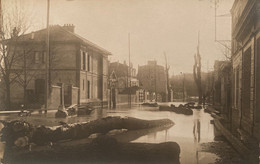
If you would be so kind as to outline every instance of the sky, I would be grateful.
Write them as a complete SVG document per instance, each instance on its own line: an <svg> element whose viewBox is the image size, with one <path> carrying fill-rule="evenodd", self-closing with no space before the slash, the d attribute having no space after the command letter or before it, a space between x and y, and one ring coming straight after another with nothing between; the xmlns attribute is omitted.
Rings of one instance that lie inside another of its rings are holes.
<svg viewBox="0 0 260 164"><path fill-rule="evenodd" d="M128 64L129 48L129 40L128 36L130 35L130 60L136 68L140 65L146 65L148 60L156 60L159 65L165 65L164 53L166 54L170 68L170 75L177 75L181 72L192 72L194 60L194 55L197 50L199 32L200 52L202 59L202 71L213 70L213 65L215 60L224 60L225 58L222 53L223 47L219 43L215 42L215 15L214 0L50 0L50 24L56 25L74 24L76 33L111 52L113 55L109 57L110 62L117 61L122 62L125 60ZM46 27L47 4L47 0L1 0L5 3L4 7L12 6L12 1L18 1L20 6L31 15L33 22L32 31ZM231 36L231 16L227 17L217 17L217 40L230 40ZM234 0L218 0L217 15L229 14Z"/></svg>

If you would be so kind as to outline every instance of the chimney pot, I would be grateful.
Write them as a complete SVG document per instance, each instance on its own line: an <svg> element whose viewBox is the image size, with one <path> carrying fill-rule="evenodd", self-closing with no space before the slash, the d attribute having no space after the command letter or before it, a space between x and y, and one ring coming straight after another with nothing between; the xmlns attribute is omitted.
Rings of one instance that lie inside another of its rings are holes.
<svg viewBox="0 0 260 164"><path fill-rule="evenodd" d="M35 33L33 31L31 34L31 39L34 39Z"/></svg>
<svg viewBox="0 0 260 164"><path fill-rule="evenodd" d="M66 30L71 32L74 33L75 27L73 24L64 24L63 28Z"/></svg>

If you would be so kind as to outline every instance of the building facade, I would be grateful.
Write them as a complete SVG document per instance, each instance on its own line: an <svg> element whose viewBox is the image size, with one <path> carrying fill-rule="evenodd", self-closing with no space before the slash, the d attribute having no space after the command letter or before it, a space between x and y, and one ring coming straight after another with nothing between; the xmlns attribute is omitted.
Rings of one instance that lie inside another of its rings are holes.
<svg viewBox="0 0 260 164"><path fill-rule="evenodd" d="M213 87L212 98L214 107L219 111L226 120L231 121L231 70L232 72L231 66L231 62L229 61L215 61L214 65L213 80Z"/></svg>
<svg viewBox="0 0 260 164"><path fill-rule="evenodd" d="M166 98L166 74L165 70L163 66L157 65L157 62L155 61L148 61L147 65L139 66L138 67L138 71L137 78L139 81L142 88L149 92L150 96L150 100L153 99L157 99L165 102Z"/></svg>
<svg viewBox="0 0 260 164"><path fill-rule="evenodd" d="M117 86L119 93L123 91L127 88L130 87L139 86L139 82L136 77L136 70L131 64L129 68L125 61L123 64L118 62L111 62L113 63L109 63L109 75L111 75L113 71L116 74L117 78Z"/></svg>
<svg viewBox="0 0 260 164"><path fill-rule="evenodd" d="M239 128L245 131L250 135L259 136L260 110L260 44L260 0L235 0L235 1L231 10L232 18L232 68L233 66L232 75L233 79L232 96L232 120L233 124L232 125L234 130Z"/></svg>
<svg viewBox="0 0 260 164"><path fill-rule="evenodd" d="M48 83L52 86L63 84L64 99L64 103L68 105L72 104L70 100L77 95L77 99L72 103L85 103L95 101L107 101L107 95L108 63L108 57L111 53L78 35L74 31L74 25L66 25L62 26L56 25L50 27L49 39L50 41L49 62L49 78ZM13 104L22 103L25 95L28 103L31 104L44 104L46 80L46 29L38 31L23 35L18 37L15 46L9 43L10 52L19 53L19 56L23 56L22 60L13 65L11 69L15 72L21 72L21 76L19 78L23 81L27 81L26 88L21 87L19 81L12 84L11 91L11 99ZM76 88L78 88L78 92L70 93ZM53 90L50 86L50 95Z"/></svg>

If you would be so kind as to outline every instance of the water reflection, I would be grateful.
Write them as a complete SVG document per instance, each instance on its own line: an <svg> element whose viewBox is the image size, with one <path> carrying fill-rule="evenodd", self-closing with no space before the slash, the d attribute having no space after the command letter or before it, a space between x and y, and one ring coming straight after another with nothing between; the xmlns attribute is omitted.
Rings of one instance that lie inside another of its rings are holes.
<svg viewBox="0 0 260 164"><path fill-rule="evenodd" d="M194 141L195 143L199 143L200 141L200 120L198 119L196 120L194 120L193 133L194 137Z"/></svg>
<svg viewBox="0 0 260 164"><path fill-rule="evenodd" d="M196 155L196 163L198 164L199 160L198 144L199 142L200 144L200 121L201 120L197 119L195 120L194 121L193 132L194 140Z"/></svg>

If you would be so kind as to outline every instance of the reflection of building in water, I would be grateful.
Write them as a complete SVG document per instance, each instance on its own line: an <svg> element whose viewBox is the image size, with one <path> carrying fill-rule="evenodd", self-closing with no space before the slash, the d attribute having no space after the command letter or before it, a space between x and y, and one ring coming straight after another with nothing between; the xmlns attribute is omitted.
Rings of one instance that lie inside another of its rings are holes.
<svg viewBox="0 0 260 164"><path fill-rule="evenodd" d="M157 132L153 132L155 133L151 133L146 136L150 139L156 139L157 137Z"/></svg>

